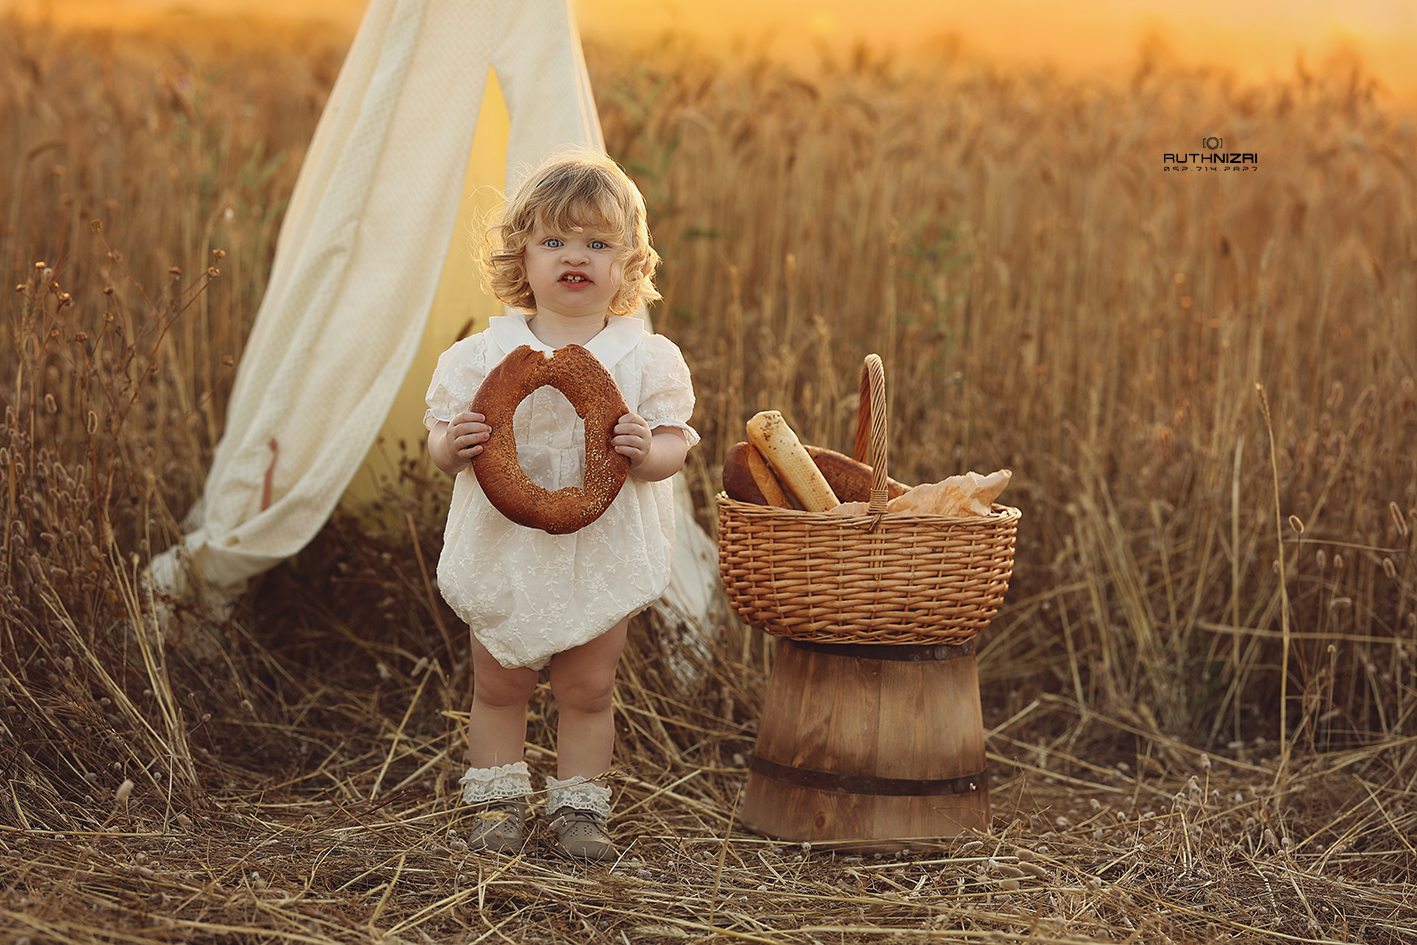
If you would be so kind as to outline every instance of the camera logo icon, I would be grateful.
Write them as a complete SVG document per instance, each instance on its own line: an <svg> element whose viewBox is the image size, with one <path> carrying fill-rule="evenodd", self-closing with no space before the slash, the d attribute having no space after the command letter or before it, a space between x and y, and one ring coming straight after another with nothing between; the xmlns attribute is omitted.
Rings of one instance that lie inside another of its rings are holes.
<svg viewBox="0 0 1417 945"><path fill-rule="evenodd" d="M1216 136L1207 136L1202 139L1202 143L1204 147L1212 151L1219 150L1223 145L1223 138Z"/></svg>

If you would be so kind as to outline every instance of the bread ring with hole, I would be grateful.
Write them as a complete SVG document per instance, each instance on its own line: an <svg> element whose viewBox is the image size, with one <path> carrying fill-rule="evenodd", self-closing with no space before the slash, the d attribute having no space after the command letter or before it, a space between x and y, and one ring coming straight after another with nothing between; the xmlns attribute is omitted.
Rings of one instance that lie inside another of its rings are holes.
<svg viewBox="0 0 1417 945"><path fill-rule="evenodd" d="M483 414L492 431L481 453L472 460L472 468L489 502L511 521L555 535L570 534L588 525L605 512L622 487L629 470L629 459L613 449L614 426L629 410L612 376L592 353L579 345L565 345L549 357L525 344L512 351L490 371L471 402L470 410ZM583 485L550 491L532 482L522 469L517 454L513 422L515 411L523 399L542 386L551 386L563 393L585 425L585 464Z"/></svg>

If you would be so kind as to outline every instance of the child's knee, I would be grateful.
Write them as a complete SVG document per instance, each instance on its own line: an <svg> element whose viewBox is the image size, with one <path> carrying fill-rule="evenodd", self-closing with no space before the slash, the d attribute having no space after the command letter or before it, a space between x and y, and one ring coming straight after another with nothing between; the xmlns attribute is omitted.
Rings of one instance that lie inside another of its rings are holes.
<svg viewBox="0 0 1417 945"><path fill-rule="evenodd" d="M525 705L529 700L537 684L537 677L535 673L521 673L513 672L505 673L483 672L476 675L474 681L474 699L491 708L504 708Z"/></svg>
<svg viewBox="0 0 1417 945"><path fill-rule="evenodd" d="M606 711L612 705L615 676L613 671L603 677L581 675L570 679L553 673L551 681L552 693L561 709L590 713Z"/></svg>

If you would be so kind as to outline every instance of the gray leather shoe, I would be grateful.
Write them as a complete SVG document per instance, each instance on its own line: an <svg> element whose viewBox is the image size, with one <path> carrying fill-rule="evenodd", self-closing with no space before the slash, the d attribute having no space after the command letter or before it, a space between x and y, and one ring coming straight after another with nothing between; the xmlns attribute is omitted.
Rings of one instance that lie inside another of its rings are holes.
<svg viewBox="0 0 1417 945"><path fill-rule="evenodd" d="M577 859L601 861L613 858L617 852L608 833L607 819L597 813L566 807L554 812L551 822L560 852Z"/></svg>
<svg viewBox="0 0 1417 945"><path fill-rule="evenodd" d="M484 804L476 810L476 817L468 838L469 849L482 851L509 852L519 851L525 843L525 822L527 811L527 803L513 798Z"/></svg>

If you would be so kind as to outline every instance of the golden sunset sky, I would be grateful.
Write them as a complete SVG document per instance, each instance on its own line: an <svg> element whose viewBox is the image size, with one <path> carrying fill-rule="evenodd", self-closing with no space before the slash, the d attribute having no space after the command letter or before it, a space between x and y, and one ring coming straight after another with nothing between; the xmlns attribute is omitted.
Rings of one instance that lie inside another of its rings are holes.
<svg viewBox="0 0 1417 945"><path fill-rule="evenodd" d="M1247 80L1292 76L1297 56L1312 70L1344 50L1354 53L1401 99L1417 101L1417 0L1073 0L992 0L988 3L938 0L573 0L584 37L602 42L639 42L671 32L690 36L709 51L744 47L790 58L814 58L821 47L843 51L862 39L877 49L908 53L953 35L966 54L1003 63L1047 61L1068 70L1109 71L1126 68L1147 36L1160 37L1181 62L1221 65ZM0 0L0 9L44 10L60 21L126 20L174 10L326 19L354 30L368 0Z"/></svg>

